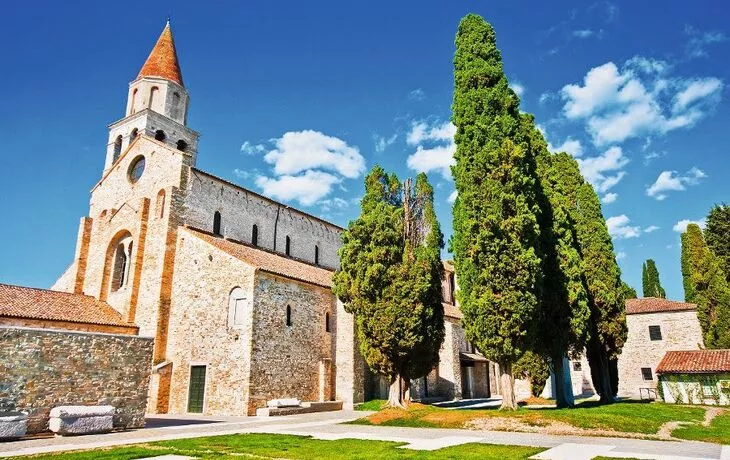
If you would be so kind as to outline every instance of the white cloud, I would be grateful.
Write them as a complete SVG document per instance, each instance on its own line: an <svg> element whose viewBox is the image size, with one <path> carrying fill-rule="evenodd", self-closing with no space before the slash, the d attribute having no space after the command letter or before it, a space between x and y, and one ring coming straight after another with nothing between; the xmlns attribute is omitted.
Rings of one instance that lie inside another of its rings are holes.
<svg viewBox="0 0 730 460"><path fill-rule="evenodd" d="M574 30L572 35L578 38L588 38L594 35L595 33L593 30L589 29L581 29L577 30Z"/></svg>
<svg viewBox="0 0 730 460"><path fill-rule="evenodd" d="M707 45L726 41L728 38L722 31L715 31L701 32L695 28L690 26L685 26L685 34L690 37L686 46L686 53L689 59L690 58L708 57L708 53L706 50Z"/></svg>
<svg viewBox="0 0 730 460"><path fill-rule="evenodd" d="M661 228L655 225L651 225L643 229L643 232L646 233L651 233Z"/></svg>
<svg viewBox="0 0 730 460"><path fill-rule="evenodd" d="M696 224L702 229L704 229L706 225L706 219L702 218L703 219L696 220L684 219L679 221L673 226L673 230L676 232L682 233L686 231L688 224Z"/></svg>
<svg viewBox="0 0 730 460"><path fill-rule="evenodd" d="M280 138L275 140L275 149L267 153L263 159L268 163L274 165L274 174L279 175L290 175L313 169L321 169L335 172L347 178L357 178L365 171L365 161L357 147L350 146L343 140L312 130L305 130L296 132L287 132Z"/></svg>
<svg viewBox="0 0 730 460"><path fill-rule="evenodd" d="M607 218L606 222L609 233L614 239L626 239L639 237L641 231L640 227L629 225L630 219L625 215L621 215Z"/></svg>
<svg viewBox="0 0 730 460"><path fill-rule="evenodd" d="M610 148L602 154L596 157L580 158L577 159L581 172L588 182L592 184L598 193L605 193L619 182L626 174L622 169L629 163L629 159L623 155L621 148L615 146Z"/></svg>
<svg viewBox="0 0 730 460"><path fill-rule="evenodd" d="M671 66L664 61L637 56L625 62L621 69L611 61L587 71L582 83L565 85L560 92L564 101L563 112L569 120L583 120L596 145L604 145L643 135L664 134L675 129L691 127L719 102L723 83L717 78L686 79L668 77Z"/></svg>
<svg viewBox="0 0 730 460"><path fill-rule="evenodd" d="M700 168L693 167L683 175L678 175L677 171L662 171L654 183L646 189L647 195L660 201L665 199L667 196L666 192L673 191L684 191L688 185L694 185L698 184L700 180L707 176Z"/></svg>
<svg viewBox="0 0 730 460"><path fill-rule="evenodd" d="M540 95L539 100L539 105L543 105L550 101L558 98L559 97L557 94L549 92L545 92Z"/></svg>
<svg viewBox="0 0 730 460"><path fill-rule="evenodd" d="M255 181L256 185L261 188L264 194L282 200L293 200L297 201L304 206L311 206L330 193L334 184L341 182L341 179L334 175L326 172L309 170L299 176L285 175L274 178L263 176L258 176Z"/></svg>
<svg viewBox="0 0 730 460"><path fill-rule="evenodd" d="M425 93L420 87L409 92L408 98L412 100L419 101L421 101L425 99Z"/></svg>
<svg viewBox="0 0 730 460"><path fill-rule="evenodd" d="M457 149L453 138L456 132L456 127L450 122L432 124L422 121L413 123L406 139L408 144L417 146L415 152L408 156L407 165L410 169L420 172L429 172L434 171L438 172L446 179L452 178L450 168L454 163L453 155Z"/></svg>
<svg viewBox="0 0 730 460"><path fill-rule="evenodd" d="M254 155L262 153L266 151L266 148L264 144L253 144L249 141L245 141L241 146L240 151L248 155Z"/></svg>
<svg viewBox="0 0 730 460"><path fill-rule="evenodd" d="M458 193L455 189L449 196L448 198L448 202L450 203L454 203L458 195Z"/></svg>
<svg viewBox="0 0 730 460"><path fill-rule="evenodd" d="M525 93L526 89L523 84L522 84L518 82L513 82L509 84L509 86L520 98Z"/></svg>
<svg viewBox="0 0 730 460"><path fill-rule="evenodd" d="M375 144L375 148L376 152L381 153L386 150L386 148L393 144L397 139L398 135L397 133L388 138L373 133L373 139Z"/></svg>
<svg viewBox="0 0 730 460"><path fill-rule="evenodd" d="M618 196L618 194L614 193L607 193L601 198L601 202L604 204L610 204L615 202Z"/></svg>
<svg viewBox="0 0 730 460"><path fill-rule="evenodd" d="M549 151L554 152L565 152L569 153L572 157L580 157L583 153L583 148L581 142L578 140L568 137L561 145L557 146L552 146L549 142L548 147Z"/></svg>
<svg viewBox="0 0 730 460"><path fill-rule="evenodd" d="M627 257L627 253L623 251L620 251L616 253L616 259L619 260L625 259Z"/></svg>

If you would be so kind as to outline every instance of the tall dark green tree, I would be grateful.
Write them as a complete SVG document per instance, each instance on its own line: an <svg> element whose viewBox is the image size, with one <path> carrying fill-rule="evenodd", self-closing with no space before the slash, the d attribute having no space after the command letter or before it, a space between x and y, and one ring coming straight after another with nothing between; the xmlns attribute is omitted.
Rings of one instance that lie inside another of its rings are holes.
<svg viewBox="0 0 730 460"><path fill-rule="evenodd" d="M536 337L535 351L548 358L555 380L555 398L558 407L566 407L574 404L573 391L570 383L570 369L564 369L564 357L569 353L575 354L582 353L589 335L588 328L590 313L587 290L583 278L583 268L574 220L571 215L570 191L567 187L568 181L564 180L561 162L548 152L543 136L535 127L530 116L524 115L524 122L534 135L532 145L538 153L537 161L541 187L541 246L543 277L540 309L534 329Z"/></svg>
<svg viewBox="0 0 730 460"><path fill-rule="evenodd" d="M726 280L730 283L730 205L723 204L721 205L715 205L710 211L707 217L707 223L704 234L707 244L710 249L719 260L722 269L725 275Z"/></svg>
<svg viewBox="0 0 730 460"><path fill-rule="evenodd" d="M529 347L528 328L533 324L539 308L539 288L541 281L541 261L538 255L540 240L537 198L538 180L534 155L531 149L529 137L522 131L518 97L508 86L493 28L478 15L470 14L461 20L456 37L455 80L452 122L457 126L455 164L452 170L458 195L454 205L454 231L451 243L460 284L460 301L466 335L489 359L499 364L503 391L502 409L516 409L512 366Z"/></svg>
<svg viewBox="0 0 730 460"><path fill-rule="evenodd" d="M697 224L689 224L681 237L682 245L682 272L685 283L689 288L685 293L686 301L697 304L697 315L703 332L705 345L709 348L730 348L730 287L720 266L720 261L707 246L701 230Z"/></svg>
<svg viewBox="0 0 730 460"><path fill-rule="evenodd" d="M559 153L552 156L556 167L560 172L563 193L570 204L570 215L575 223L576 234L580 251L584 281L587 289L590 314L588 325L589 340L586 346L586 353L591 369L594 385L603 402L613 401L618 389L617 358L626 339L627 330L625 316L625 296L619 267L616 261L613 245L602 213L599 199L592 186L583 179L577 163L568 153Z"/></svg>
<svg viewBox="0 0 730 460"><path fill-rule="evenodd" d="M642 279L643 297L649 297L666 298L666 294L660 282L659 273L654 260L649 258L642 266Z"/></svg>
<svg viewBox="0 0 730 460"><path fill-rule="evenodd" d="M361 215L349 224L342 236L343 245L340 250L341 268L334 276L333 292L345 303L345 309L355 316L361 351L367 363L375 372L388 377L391 383L389 405L404 406L411 380L425 376L438 362L438 353L444 337L443 308L441 301L441 279L443 270L440 258L443 238L433 207L433 191L424 173L418 176L414 188L408 180L403 187L394 174L388 174L377 165L366 177L366 191L361 203Z"/></svg>

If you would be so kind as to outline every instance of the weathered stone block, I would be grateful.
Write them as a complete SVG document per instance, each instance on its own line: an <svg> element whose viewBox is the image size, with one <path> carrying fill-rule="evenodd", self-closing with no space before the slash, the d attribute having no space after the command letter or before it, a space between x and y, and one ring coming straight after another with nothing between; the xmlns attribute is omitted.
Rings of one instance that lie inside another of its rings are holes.
<svg viewBox="0 0 730 460"><path fill-rule="evenodd" d="M113 417L116 409L112 406L60 406L52 408L50 412L49 429L55 433L62 435L70 435L87 434L108 432L112 430L113 426Z"/></svg>
<svg viewBox="0 0 730 460"><path fill-rule="evenodd" d="M22 437L26 434L27 428L27 413L21 412L0 412L0 439L9 439Z"/></svg>

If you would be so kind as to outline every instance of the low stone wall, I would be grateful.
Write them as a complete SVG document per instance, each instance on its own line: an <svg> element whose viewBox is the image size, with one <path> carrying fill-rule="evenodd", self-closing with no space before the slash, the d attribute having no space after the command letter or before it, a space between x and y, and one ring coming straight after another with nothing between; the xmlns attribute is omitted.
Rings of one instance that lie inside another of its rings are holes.
<svg viewBox="0 0 730 460"><path fill-rule="evenodd" d="M113 405L116 409L114 428L131 428L144 426L144 418L152 359L153 339L137 336L0 326L0 411L28 411L28 433L47 431L50 408L62 405Z"/></svg>

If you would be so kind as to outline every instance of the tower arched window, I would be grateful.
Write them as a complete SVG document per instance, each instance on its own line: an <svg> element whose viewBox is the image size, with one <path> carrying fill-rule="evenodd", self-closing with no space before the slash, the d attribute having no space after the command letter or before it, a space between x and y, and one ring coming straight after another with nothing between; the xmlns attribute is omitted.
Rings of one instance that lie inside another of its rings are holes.
<svg viewBox="0 0 730 460"><path fill-rule="evenodd" d="M138 88L135 88L132 93L131 99L130 110L130 115L135 113L136 111L136 106L135 108L136 103L136 99L138 90Z"/></svg>
<svg viewBox="0 0 730 460"><path fill-rule="evenodd" d="M121 153L122 147L122 136L120 135L118 136L117 136L114 142L113 162L114 161L116 161L119 157Z"/></svg>
<svg viewBox="0 0 730 460"><path fill-rule="evenodd" d="M183 152L185 152L187 149L188 145L183 139L177 141L177 146L176 144L177 149Z"/></svg>
<svg viewBox="0 0 730 460"><path fill-rule="evenodd" d="M256 224L254 224L252 228L251 244L254 246L258 246L258 228Z"/></svg>
<svg viewBox="0 0 730 460"><path fill-rule="evenodd" d="M331 332L330 320L330 316L329 312L326 312L325 315L325 331L327 332Z"/></svg>
<svg viewBox="0 0 730 460"><path fill-rule="evenodd" d="M218 210L214 213L213 226L213 233L216 235L220 236L222 235L221 230L221 214Z"/></svg>
<svg viewBox="0 0 730 460"><path fill-rule="evenodd" d="M157 130L155 133L155 139L159 141L165 141L166 137L166 135L163 130Z"/></svg>
<svg viewBox="0 0 730 460"><path fill-rule="evenodd" d="M120 243L117 247L115 252L113 270L111 289L113 292L118 290L125 285L127 276L128 257L125 249L124 244Z"/></svg>
<svg viewBox="0 0 730 460"><path fill-rule="evenodd" d="M130 135L129 140L130 145L137 137L138 135L138 129L136 128L135 128L131 131Z"/></svg>
<svg viewBox="0 0 730 460"><path fill-rule="evenodd" d="M315 265L319 265L319 246L317 245L315 245L314 261Z"/></svg>
<svg viewBox="0 0 730 460"><path fill-rule="evenodd" d="M165 201L165 191L166 190L162 189L158 192L157 196L156 209L158 217L160 218L164 217Z"/></svg>
<svg viewBox="0 0 730 460"><path fill-rule="evenodd" d="M150 94L148 106L151 110L153 108L153 104L156 98L159 91L159 89L157 86L153 86L150 90Z"/></svg>
<svg viewBox="0 0 730 460"><path fill-rule="evenodd" d="M286 236L285 250L285 254L288 256L292 255L291 254L291 240L289 236Z"/></svg>
<svg viewBox="0 0 730 460"><path fill-rule="evenodd" d="M290 305L287 305L286 310L286 326L292 326L292 310Z"/></svg>

